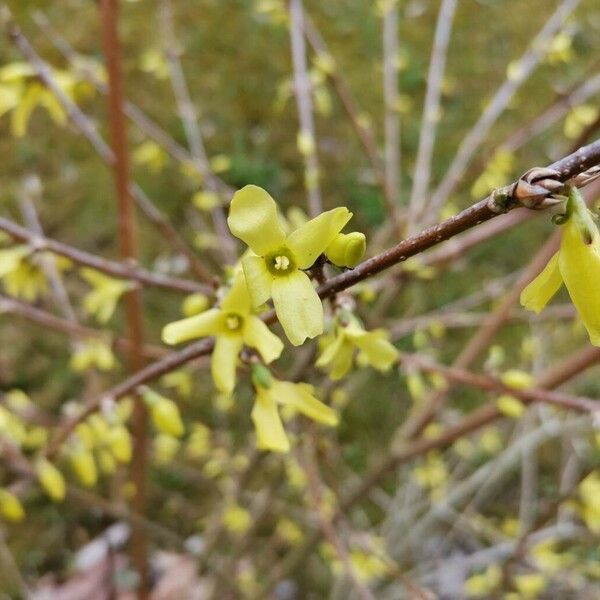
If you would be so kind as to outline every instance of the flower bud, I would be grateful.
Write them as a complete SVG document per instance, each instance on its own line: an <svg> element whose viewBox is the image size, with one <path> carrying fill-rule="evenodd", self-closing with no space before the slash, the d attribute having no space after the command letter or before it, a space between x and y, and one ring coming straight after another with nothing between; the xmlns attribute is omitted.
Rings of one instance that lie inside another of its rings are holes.
<svg viewBox="0 0 600 600"><path fill-rule="evenodd" d="M83 448L79 448L74 450L70 456L70 462L74 473L80 483L85 487L93 487L97 482L98 478L96 464L92 454L90 451Z"/></svg>
<svg viewBox="0 0 600 600"><path fill-rule="evenodd" d="M25 511L18 497L5 489L0 489L0 512L5 519L12 522L21 522L25 516Z"/></svg>
<svg viewBox="0 0 600 600"><path fill-rule="evenodd" d="M109 435L108 442L109 447L113 455L118 462L124 463L128 463L131 461L132 453L132 448L131 437L126 427L122 425L117 425L112 427Z"/></svg>
<svg viewBox="0 0 600 600"><path fill-rule="evenodd" d="M146 389L143 393L144 400L149 407L152 420L156 428L163 433L178 438L184 434L184 426L177 406L173 401L158 394L150 389Z"/></svg>
<svg viewBox="0 0 600 600"><path fill-rule="evenodd" d="M366 238L364 234L359 232L354 232L347 234L339 233L325 251L326 257L335 265L341 267L355 267L362 259L366 250Z"/></svg>
<svg viewBox="0 0 600 600"><path fill-rule="evenodd" d="M57 468L45 458L40 458L36 464L35 469L40 485L47 494L53 501L58 502L63 501L66 493L66 486L64 478Z"/></svg>

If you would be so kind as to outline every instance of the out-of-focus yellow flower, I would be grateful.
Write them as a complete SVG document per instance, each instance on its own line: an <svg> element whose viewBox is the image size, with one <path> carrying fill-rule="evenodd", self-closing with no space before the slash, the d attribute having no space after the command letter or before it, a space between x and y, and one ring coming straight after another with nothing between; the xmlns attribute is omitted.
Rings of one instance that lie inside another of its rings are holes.
<svg viewBox="0 0 600 600"><path fill-rule="evenodd" d="M153 439L153 450L156 463L162 465L167 464L172 461L179 450L181 443L177 438L165 433L160 433Z"/></svg>
<svg viewBox="0 0 600 600"><path fill-rule="evenodd" d="M60 471L50 462L44 458L39 458L34 465L38 480L42 488L51 499L56 502L60 502L64 500L66 492L66 486L65 481Z"/></svg>
<svg viewBox="0 0 600 600"><path fill-rule="evenodd" d="M94 288L83 298L83 305L85 310L88 314L93 316L101 323L107 323L112 316L116 308L117 303L122 295L133 288L134 284L128 281L118 280L105 275L94 269L84 268L80 270L82 277Z"/></svg>
<svg viewBox="0 0 600 600"><path fill-rule="evenodd" d="M186 296L181 305L181 312L186 317L194 316L206 310L210 305L208 297L201 293L194 293Z"/></svg>
<svg viewBox="0 0 600 600"><path fill-rule="evenodd" d="M591 215L578 189L571 187L567 204L566 223L563 228L560 250L555 254L544 269L521 293L521 304L526 308L539 313L564 282L573 303L587 330L591 343L595 346L600 346L600 235Z"/></svg>
<svg viewBox="0 0 600 600"><path fill-rule="evenodd" d="M564 133L567 138L572 139L576 139L582 134L586 127L590 126L598 118L599 112L598 108L594 105L590 104L585 104L572 108L565 120L564 127Z"/></svg>
<svg viewBox="0 0 600 600"><path fill-rule="evenodd" d="M192 427L191 433L187 441L186 449L186 453L190 458L198 460L206 457L210 453L211 447L211 432L203 423L194 423Z"/></svg>
<svg viewBox="0 0 600 600"><path fill-rule="evenodd" d="M13 522L21 522L25 516L25 511L18 497L14 494L6 489L0 488L0 515L7 520Z"/></svg>
<svg viewBox="0 0 600 600"><path fill-rule="evenodd" d="M132 456L132 445L131 436L127 428L121 423L111 425L107 441L107 444L116 460L121 463L130 463Z"/></svg>
<svg viewBox="0 0 600 600"><path fill-rule="evenodd" d="M185 429L177 405L171 400L155 392L149 388L143 388L142 396L149 409L152 421L155 427L161 432L176 438L181 437L184 433Z"/></svg>
<svg viewBox="0 0 600 600"><path fill-rule="evenodd" d="M540 573L528 573L526 574L516 575L512 580L515 587L523 600L538 598L540 594L544 591L547 585L546 577Z"/></svg>
<svg viewBox="0 0 600 600"><path fill-rule="evenodd" d="M492 597L493 593L498 587L502 580L502 569L497 565L491 565L482 573L473 575L466 580L465 585L465 591L467 596L473 598L488 598Z"/></svg>
<svg viewBox="0 0 600 600"><path fill-rule="evenodd" d="M190 396L192 391L192 378L188 372L181 370L177 370L169 373L162 377L160 381L162 386L173 389L182 397L186 398Z"/></svg>
<svg viewBox="0 0 600 600"><path fill-rule="evenodd" d="M596 534L600 534L600 472L594 471L581 481L578 487L578 492L581 503L581 516L589 529Z"/></svg>
<svg viewBox="0 0 600 600"><path fill-rule="evenodd" d="M248 510L236 504L231 504L226 507L222 516L223 524L225 525L226 529L235 534L243 534L249 529L252 523L252 518Z"/></svg>
<svg viewBox="0 0 600 600"><path fill-rule="evenodd" d="M220 308L214 308L194 316L168 324L163 330L162 337L166 344L174 344L196 338L214 335L216 340L211 362L211 371L216 387L224 393L231 393L235 387L238 356L244 344L257 350L265 362L269 363L279 357L283 349L283 344L279 338L271 332L264 322L252 312L247 286L243 273L239 271L236 275L231 289L223 299Z"/></svg>
<svg viewBox="0 0 600 600"><path fill-rule="evenodd" d="M164 54L160 49L154 48L149 48L148 50L144 51L140 58L139 67L144 72L152 75L159 80L167 79L169 76L169 71L167 62Z"/></svg>
<svg viewBox="0 0 600 600"><path fill-rule="evenodd" d="M117 469L117 466L114 455L112 453L108 448L99 448L96 452L96 457L98 466L101 472L106 475L111 475L115 473Z"/></svg>
<svg viewBox="0 0 600 600"><path fill-rule="evenodd" d="M471 193L474 198L479 198L488 194L493 190L505 184L509 179L514 166L514 155L507 150L500 148L488 162L484 171L475 181L471 189Z"/></svg>
<svg viewBox="0 0 600 600"><path fill-rule="evenodd" d="M290 407L300 412L309 418L328 426L335 426L338 422L337 414L330 408L318 400L314 395L314 387L304 383L295 383L280 381L273 378L263 365L253 365L252 377L256 392L256 397L251 416L255 426L257 438L257 444L260 449L278 452L288 452L290 447L278 410L278 404Z"/></svg>
<svg viewBox="0 0 600 600"><path fill-rule="evenodd" d="M110 346L101 340L97 339L90 339L82 343L78 343L70 360L70 367L77 372L82 372L94 367L102 371L109 371L113 369L115 365L115 358Z"/></svg>
<svg viewBox="0 0 600 600"><path fill-rule="evenodd" d="M85 487L92 487L96 485L98 479L98 475L95 461L92 452L83 447L71 449L69 457L71 466L75 475L80 483Z"/></svg>
<svg viewBox="0 0 600 600"><path fill-rule="evenodd" d="M524 404L517 398L508 394L502 394L496 401L496 406L501 413L510 418L518 419L525 412L526 408Z"/></svg>
<svg viewBox="0 0 600 600"><path fill-rule="evenodd" d="M231 202L228 223L233 234L247 244L254 254L243 257L242 263L253 307L258 308L272 298L278 318L287 336L294 345L301 345L306 338L313 338L323 333L323 306L305 270L311 267L317 259L327 248L353 215L343 206L321 214L288 235L284 231L278 215L275 201L264 189L253 185L249 185L236 192Z"/></svg>
<svg viewBox="0 0 600 600"><path fill-rule="evenodd" d="M158 173L162 171L168 162L168 156L165 150L154 141L149 140L139 145L132 153L132 158L134 163L142 166L146 166L153 172Z"/></svg>
<svg viewBox="0 0 600 600"><path fill-rule="evenodd" d="M302 530L295 522L283 516L277 523L276 532L279 537L292 546L296 546L303 540L304 536Z"/></svg>
<svg viewBox="0 0 600 600"><path fill-rule="evenodd" d="M398 354L397 350L388 340L388 334L383 328L369 332L363 329L357 318L349 314L343 314L335 320L333 335L324 336L321 345L322 351L316 363L316 367L325 368L329 371L332 380L338 380L345 376L352 366L355 350L359 351L360 360L378 370L383 371L389 370L397 358Z"/></svg>
<svg viewBox="0 0 600 600"><path fill-rule="evenodd" d="M7 293L12 296L32 302L47 291L47 281L43 272L35 262L31 255L33 251L27 246L20 245L0 250L0 278L3 282Z"/></svg>
<svg viewBox="0 0 600 600"><path fill-rule="evenodd" d="M204 212L209 212L222 205L223 203L219 195L214 192L206 190L204 190L195 193L192 198L192 202L195 207Z"/></svg>

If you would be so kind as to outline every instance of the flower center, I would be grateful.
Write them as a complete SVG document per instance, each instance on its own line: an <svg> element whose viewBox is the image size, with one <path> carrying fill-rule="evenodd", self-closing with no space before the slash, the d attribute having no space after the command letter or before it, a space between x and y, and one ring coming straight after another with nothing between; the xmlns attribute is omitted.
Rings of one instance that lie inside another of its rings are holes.
<svg viewBox="0 0 600 600"><path fill-rule="evenodd" d="M242 317L232 313L225 316L225 325L228 330L233 332L239 330L242 324Z"/></svg>
<svg viewBox="0 0 600 600"><path fill-rule="evenodd" d="M290 273L295 267L294 262L288 250L285 248L272 253L265 257L267 266L272 275L284 275Z"/></svg>

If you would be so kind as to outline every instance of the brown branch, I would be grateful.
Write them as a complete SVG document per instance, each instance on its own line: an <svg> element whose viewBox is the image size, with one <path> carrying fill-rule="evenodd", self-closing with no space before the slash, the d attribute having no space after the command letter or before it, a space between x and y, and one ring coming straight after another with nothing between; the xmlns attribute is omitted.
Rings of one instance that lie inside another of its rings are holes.
<svg viewBox="0 0 600 600"><path fill-rule="evenodd" d="M156 286L179 292L188 293L200 292L209 294L213 292L214 288L189 280L171 277L164 275L150 272L138 266L109 260L81 250L50 238L45 237L29 230L3 217L0 217L0 229L16 240L27 243L36 251L48 251L67 258L80 265L87 266L117 278L133 280L143 284Z"/></svg>
<svg viewBox="0 0 600 600"><path fill-rule="evenodd" d="M123 109L123 87L121 49L118 28L118 0L102 0L100 5L102 30L103 48L108 74L108 107L109 125L114 156L113 169L118 206L118 234L121 258L124 262L136 264L138 257L138 244L134 202L129 192L129 167L127 145L127 125ZM136 512L143 516L146 511L146 483L148 422L146 406L140 396L134 394L134 411L132 422L133 444L134 448L131 473L134 490L133 505ZM127 293L125 298L126 318L130 343L130 368L133 373L140 371L144 364L142 351L143 337L142 315L143 311L141 289L135 288ZM136 526L133 530L132 541L132 554L134 563L139 576L138 596L140 600L147 598L148 580L148 570L146 550L146 535L144 529Z"/></svg>

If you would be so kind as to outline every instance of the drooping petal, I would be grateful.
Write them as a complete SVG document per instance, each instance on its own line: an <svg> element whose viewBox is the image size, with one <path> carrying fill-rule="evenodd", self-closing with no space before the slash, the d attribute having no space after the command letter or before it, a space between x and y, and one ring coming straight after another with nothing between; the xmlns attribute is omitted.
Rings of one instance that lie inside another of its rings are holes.
<svg viewBox="0 0 600 600"><path fill-rule="evenodd" d="M302 344L306 338L313 338L323 333L323 309L321 301L308 276L302 271L296 270L287 276L273 278L272 295L276 313L288 338L292 344L297 346Z"/></svg>
<svg viewBox="0 0 600 600"><path fill-rule="evenodd" d="M271 196L263 189L254 185L248 185L235 193L231 202L228 220L229 227L233 234L244 242L258 255L262 256L281 247L285 240L285 235L280 223L277 211L277 205Z"/></svg>
<svg viewBox="0 0 600 600"><path fill-rule="evenodd" d="M332 381L336 381L341 379L348 373L352 366L354 355L354 349L351 343L347 339L343 338L342 344L339 350L331 364L331 368L329 376Z"/></svg>
<svg viewBox="0 0 600 600"><path fill-rule="evenodd" d="M354 343L361 351L371 366L379 370L384 371L388 370L393 364L397 358L398 354L397 350L388 340L386 331L382 329L366 332L353 338Z"/></svg>
<svg viewBox="0 0 600 600"><path fill-rule="evenodd" d="M343 336L339 332L334 335L330 335L324 336L318 341L323 349L314 366L321 368L327 366L334 360L336 355L339 351L343 342Z"/></svg>
<svg viewBox="0 0 600 600"><path fill-rule="evenodd" d="M170 323L163 328L162 335L162 340L168 344L176 344L196 338L214 335L223 332L223 314L221 310L214 308L197 315Z"/></svg>
<svg viewBox="0 0 600 600"><path fill-rule="evenodd" d="M600 347L600 239L594 235L590 244L584 242L581 232L575 223L574 219L570 219L564 227L559 258L559 266L561 275L573 302L588 332L592 345Z"/></svg>
<svg viewBox="0 0 600 600"><path fill-rule="evenodd" d="M284 346L279 337L275 335L261 319L250 314L244 321L243 334L243 340L246 345L256 349L267 364L276 359L280 356Z"/></svg>
<svg viewBox="0 0 600 600"><path fill-rule="evenodd" d="M297 410L309 418L323 424L330 426L334 426L338 424L338 417L335 411L314 397L314 388L307 384L302 383L296 384L289 382L275 381L270 391L272 395L279 403L293 406Z"/></svg>
<svg viewBox="0 0 600 600"><path fill-rule="evenodd" d="M267 268L265 261L262 257L253 255L242 258L242 264L247 288L253 308L257 308L267 302L271 296L273 277Z"/></svg>
<svg viewBox="0 0 600 600"><path fill-rule="evenodd" d="M318 256L322 254L352 217L352 213L346 207L339 207L323 213L308 222L290 234L286 241L286 245L292 252L298 268L306 269L313 265Z"/></svg>
<svg viewBox="0 0 600 600"><path fill-rule="evenodd" d="M230 289L221 302L221 307L224 312L233 312L244 315L249 313L251 307L250 296L248 291L244 274L242 270L238 270L235 275L232 285Z"/></svg>
<svg viewBox="0 0 600 600"><path fill-rule="evenodd" d="M334 381L341 379L351 369L354 351L352 345L341 332L339 332L334 339L330 338L330 341L314 365L320 368L327 368L330 378Z"/></svg>
<svg viewBox="0 0 600 600"><path fill-rule="evenodd" d="M556 252L539 275L526 286L521 293L520 298L520 302L522 306L537 313L539 313L556 293L559 289L562 283L562 279L559 267L559 252Z"/></svg>
<svg viewBox="0 0 600 600"><path fill-rule="evenodd" d="M220 335L216 339L211 361L211 372L215 385L219 391L228 394L234 391L236 380L236 370L238 357L243 345L242 337L238 335Z"/></svg>
<svg viewBox="0 0 600 600"><path fill-rule="evenodd" d="M251 415L256 431L257 439L257 445L260 449L278 452L288 452L290 447L289 442L284 430L275 401L272 397L270 391L259 387L256 397L253 409Z"/></svg>

